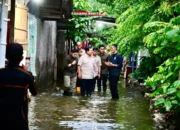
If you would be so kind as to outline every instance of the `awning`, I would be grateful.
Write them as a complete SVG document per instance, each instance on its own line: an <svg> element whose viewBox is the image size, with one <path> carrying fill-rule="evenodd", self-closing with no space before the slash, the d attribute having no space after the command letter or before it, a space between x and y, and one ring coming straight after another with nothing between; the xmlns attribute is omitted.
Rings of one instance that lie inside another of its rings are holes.
<svg viewBox="0 0 180 130"><path fill-rule="evenodd" d="M93 18L95 19L93 20L100 21L111 23L115 23L116 22L116 18L111 17L107 17L103 16L104 17Z"/></svg>

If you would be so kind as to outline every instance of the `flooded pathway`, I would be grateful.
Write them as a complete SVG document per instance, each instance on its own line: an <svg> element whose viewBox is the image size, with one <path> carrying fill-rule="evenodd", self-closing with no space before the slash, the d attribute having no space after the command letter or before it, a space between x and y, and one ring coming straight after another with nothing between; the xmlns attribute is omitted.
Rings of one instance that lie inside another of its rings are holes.
<svg viewBox="0 0 180 130"><path fill-rule="evenodd" d="M111 96L109 92L106 96L99 94L95 93L91 99L79 97L80 96L66 97L62 96L57 93L41 93L37 98L32 98L32 102L29 104L30 110L29 114L30 130L154 130L154 128L150 113L148 110L149 108L149 104L143 97L140 93L136 91L131 88L124 88L124 81L121 81L119 85L120 96L120 100L111 100Z"/></svg>

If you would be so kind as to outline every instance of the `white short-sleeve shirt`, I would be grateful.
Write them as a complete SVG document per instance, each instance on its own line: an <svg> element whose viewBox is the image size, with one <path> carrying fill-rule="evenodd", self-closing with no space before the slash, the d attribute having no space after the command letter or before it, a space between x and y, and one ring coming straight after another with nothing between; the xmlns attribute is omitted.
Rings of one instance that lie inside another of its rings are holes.
<svg viewBox="0 0 180 130"><path fill-rule="evenodd" d="M95 63L96 65L95 60L93 57L94 56L88 56L87 54L83 54L85 55L81 56L78 62L78 65L82 67L81 68L82 79L93 79L94 78L95 68Z"/></svg>

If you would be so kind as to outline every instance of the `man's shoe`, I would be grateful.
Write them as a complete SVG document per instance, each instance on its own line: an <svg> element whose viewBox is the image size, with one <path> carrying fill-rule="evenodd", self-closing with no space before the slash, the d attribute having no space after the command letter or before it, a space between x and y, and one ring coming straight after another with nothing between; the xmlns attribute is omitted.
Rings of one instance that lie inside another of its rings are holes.
<svg viewBox="0 0 180 130"><path fill-rule="evenodd" d="M116 100L119 99L119 96L115 96L111 98L114 99Z"/></svg>

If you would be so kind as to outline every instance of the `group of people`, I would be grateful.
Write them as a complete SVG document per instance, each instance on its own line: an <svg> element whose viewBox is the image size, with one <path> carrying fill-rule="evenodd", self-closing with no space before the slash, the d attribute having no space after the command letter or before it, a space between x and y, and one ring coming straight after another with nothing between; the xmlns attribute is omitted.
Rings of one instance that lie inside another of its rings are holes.
<svg viewBox="0 0 180 130"><path fill-rule="evenodd" d="M82 45L79 41L77 44L77 49L71 49L71 55L67 56L65 64L64 86L66 87L66 91L75 92L76 84L79 84L81 88L81 96L91 96L95 88L96 80L98 85L98 92L101 92L101 84L103 81L103 92L106 93L107 87L107 80L109 76L109 80L111 93L113 99L118 99L119 97L117 87L123 60L121 56L118 54L116 45L112 45L112 54L110 57L105 51L105 46L102 45L97 48L87 47L84 49L86 50L82 49ZM29 72L28 72L26 67L22 66L22 67L18 66L23 58L23 49L22 45L16 43L12 43L7 46L6 57L9 62L6 68L0 69L0 98L1 102L0 113L0 129L5 130L10 130L14 129L23 130L29 130L28 125L28 105L29 99L27 94L29 89L32 96L36 96L37 94L36 88L33 75Z"/></svg>
<svg viewBox="0 0 180 130"><path fill-rule="evenodd" d="M112 99L119 99L118 87L118 83L123 62L123 58L122 57L117 51L117 45L112 45L112 53L111 57L108 53L105 52L105 48L106 49L104 45L100 45L99 48L87 47L83 49L82 50L82 45L79 41L76 45L77 49L72 49L71 51L71 55L67 57L65 62L64 77L64 84L65 88L64 92L67 93L65 92L75 93L76 89L75 90L76 86L80 86L81 90L81 96L84 96L91 97L92 93L95 89L96 81L98 88L98 92L101 92L101 84L103 87L103 93L106 94L107 88L107 81L109 77L109 79L110 89L112 97Z"/></svg>

